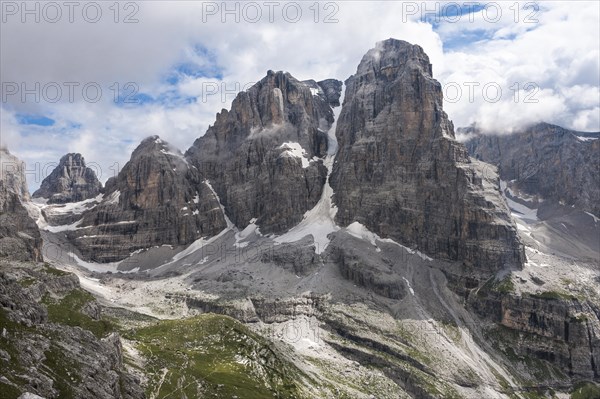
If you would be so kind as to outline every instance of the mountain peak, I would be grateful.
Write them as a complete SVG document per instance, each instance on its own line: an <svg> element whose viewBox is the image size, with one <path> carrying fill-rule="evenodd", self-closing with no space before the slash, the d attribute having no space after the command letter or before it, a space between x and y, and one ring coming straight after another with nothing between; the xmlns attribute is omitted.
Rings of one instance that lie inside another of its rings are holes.
<svg viewBox="0 0 600 399"><path fill-rule="evenodd" d="M75 244L86 259L102 262L110 262L124 259L132 252L155 244L186 245L202 237L213 236L227 227L218 202L210 187L204 181L198 169L190 166L180 151L158 136L154 135L142 140L118 175L107 182L104 199L97 207L85 212L82 225L87 227L69 233Z"/></svg>
<svg viewBox="0 0 600 399"><path fill-rule="evenodd" d="M33 193L33 198L47 198L50 203L62 203L77 202L96 197L102 190L102 186L98 179L94 170L86 166L84 157L78 153L69 153L61 157L58 166L43 180L39 189Z"/></svg>
<svg viewBox="0 0 600 399"><path fill-rule="evenodd" d="M395 77L396 73L402 71L407 67L412 69L416 68L420 70L429 77L432 77L432 67L428 56L420 46L412 44L402 40L392 39L388 39L376 43L375 47L368 51L362 59L357 71L359 75L373 72L376 74L383 74L389 77Z"/></svg>
<svg viewBox="0 0 600 399"><path fill-rule="evenodd" d="M343 108L337 124L336 134L339 149L331 176L331 182L338 211L336 220L345 227L357 221L379 236L388 237L438 258L457 260L476 267L485 274L510 266L522 266L523 251L514 226L500 196L484 187L495 183L482 174L483 165L471 163L466 148L454 140L454 128L444 111L441 84L432 78L430 60L421 47L399 40L389 39L379 43L364 56L355 74L347 80ZM491 244L498 237L504 237L503 241Z"/></svg>
<svg viewBox="0 0 600 399"><path fill-rule="evenodd" d="M187 158L201 170L213 185L233 223L240 228L246 227L255 218L262 232L283 232L301 221L304 213L313 207L320 198L327 172L322 162L327 153L329 142L327 132L334 121L332 106L338 106L342 83L332 79L317 82L313 80L300 81L287 72L268 70L267 75L249 89L238 94L232 103L231 110L219 113L215 122L202 137L198 138L186 154ZM294 154L285 149L291 146L297 150Z"/></svg>

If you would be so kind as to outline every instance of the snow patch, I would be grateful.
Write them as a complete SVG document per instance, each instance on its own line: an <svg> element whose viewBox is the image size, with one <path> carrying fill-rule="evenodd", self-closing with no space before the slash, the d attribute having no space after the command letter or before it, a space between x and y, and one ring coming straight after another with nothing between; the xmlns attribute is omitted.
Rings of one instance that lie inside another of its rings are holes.
<svg viewBox="0 0 600 399"><path fill-rule="evenodd" d="M42 229L53 233L57 233L67 231L72 231L84 228L86 227L79 227L79 225L83 222L83 218L69 225L52 226L48 225L44 226Z"/></svg>
<svg viewBox="0 0 600 399"><path fill-rule="evenodd" d="M514 193L508 186L505 181L501 181L500 186L501 190L510 209L513 217L527 221L538 221L537 209L528 207L513 200L512 198L518 198Z"/></svg>
<svg viewBox="0 0 600 399"><path fill-rule="evenodd" d="M227 229L235 229L235 226L228 217L223 206L221 201L218 195L212 186L210 182L211 181L205 180L204 182L206 185L211 191L215 196L219 204L219 206L225 219L227 225Z"/></svg>
<svg viewBox="0 0 600 399"><path fill-rule="evenodd" d="M111 194L107 199L106 203L109 204L118 204L120 199L120 196L121 194L119 190L117 190Z"/></svg>
<svg viewBox="0 0 600 399"><path fill-rule="evenodd" d="M596 140L599 138L595 137L588 137L576 136L579 141L584 142Z"/></svg>
<svg viewBox="0 0 600 399"><path fill-rule="evenodd" d="M245 229L240 232L236 233L235 236L236 241L233 245L237 248L243 248L247 246L250 242L242 242L254 234L262 236L259 227L256 223L257 219L253 218Z"/></svg>
<svg viewBox="0 0 600 399"><path fill-rule="evenodd" d="M409 281L407 280L409 279L407 279L403 277L403 278L406 283L409 290L412 296L413 295L414 297L415 293L414 290L411 285Z"/></svg>
<svg viewBox="0 0 600 399"><path fill-rule="evenodd" d="M537 221L538 219L537 213L537 209L533 209L521 204L514 201L506 197L507 203L512 212L511 212L514 217L521 219L533 221Z"/></svg>
<svg viewBox="0 0 600 399"><path fill-rule="evenodd" d="M169 156L174 157L181 160L186 164L188 164L188 163L184 156L177 150L173 151L173 150L166 148L164 148L160 150L161 153ZM172 170L176 171L176 167Z"/></svg>
<svg viewBox="0 0 600 399"><path fill-rule="evenodd" d="M194 253L203 249L203 247L212 243L221 237L225 234L231 230L227 227L217 235L214 236L209 239L201 238L195 241L186 248L180 252L173 256L173 258L168 262L160 266L161 268L165 266L170 265Z"/></svg>
<svg viewBox="0 0 600 399"><path fill-rule="evenodd" d="M347 227L346 227L345 231L349 234L360 239L366 240L376 247L377 252L381 251L377 244L378 241L382 242L389 243L396 245L400 247L409 253L420 257L421 259L429 261L433 261L433 258L426 255L417 250L412 249L401 244L391 239L387 238L382 238L376 234L367 229L365 226L358 222L354 222Z"/></svg>
<svg viewBox="0 0 600 399"><path fill-rule="evenodd" d="M337 213L337 207L332 203L333 190L330 184L329 180L338 146L335 134L338 119L341 112L341 105L334 109L334 121L327 133L328 141L328 151L324 161L324 165L328 170L326 183L325 183L321 197L315 207L305 213L302 221L283 235L273 238L276 244L295 242L311 234L315 245L315 252L320 255L330 243L329 234L340 230L340 227L335 224L335 217Z"/></svg>
<svg viewBox="0 0 600 399"><path fill-rule="evenodd" d="M55 232L74 230L81 221L81 220L71 225L57 226L49 226L44 216L44 213L48 215L63 215L72 214L79 215L87 210L91 209L103 200L104 194L100 194L93 198L78 202L63 204L48 204L48 199L42 198L35 199L30 202L25 202L24 204L31 218L35 220L39 229Z"/></svg>
<svg viewBox="0 0 600 399"><path fill-rule="evenodd" d="M592 217L595 223L598 223L600 220L598 217L593 214L589 212L585 211L586 214Z"/></svg>
<svg viewBox="0 0 600 399"><path fill-rule="evenodd" d="M110 272L115 273L119 272L124 273L134 273L139 271L139 267L132 270L126 271L122 271L118 270L119 265L120 265L124 262L131 262L130 258L121 261L108 263L102 263L88 262L81 259L75 254L69 251L68 256L74 260L77 265L89 271L100 273L105 273Z"/></svg>
<svg viewBox="0 0 600 399"><path fill-rule="evenodd" d="M348 226L346 230L349 234L357 238L365 240L370 242L373 246L377 247L376 241L380 239L380 237L374 233L368 230L365 226L358 222L354 222Z"/></svg>
<svg viewBox="0 0 600 399"><path fill-rule="evenodd" d="M310 165L310 161L308 160L306 152L299 143L295 142L287 142L279 146L280 149L284 149L280 156L296 157L300 159L302 163L302 168L306 168Z"/></svg>

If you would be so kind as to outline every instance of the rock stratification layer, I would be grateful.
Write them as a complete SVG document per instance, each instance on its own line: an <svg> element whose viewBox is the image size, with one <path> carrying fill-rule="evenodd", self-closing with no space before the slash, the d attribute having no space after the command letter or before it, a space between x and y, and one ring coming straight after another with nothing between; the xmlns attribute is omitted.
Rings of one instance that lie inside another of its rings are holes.
<svg viewBox="0 0 600 399"><path fill-rule="evenodd" d="M116 178L112 178L107 182L104 199L99 205L83 214L82 221L68 234L85 257L95 261L106 262L124 259L136 250L158 245L187 245L200 238L216 235L227 226L216 197L209 186L203 180L197 168L189 164L182 154L157 136L152 136L144 140L133 153L130 161L125 165Z"/></svg>
<svg viewBox="0 0 600 399"><path fill-rule="evenodd" d="M230 111L223 110L217 116L215 124L209 128L205 135L197 139L186 155L212 183L233 223L243 229L255 218L263 233L282 232L300 222L304 213L315 205L320 198L326 178L327 170L320 159L326 155L328 144L327 132L333 121L333 112L331 106L339 102L341 82L333 80L300 82L288 73L269 71L266 77L246 91L239 93L234 100Z"/></svg>
<svg viewBox="0 0 600 399"><path fill-rule="evenodd" d="M569 130L558 126L545 123L539 123L510 135L484 135L475 127L463 129L463 133L475 135L465 143L471 154L475 157L498 166L500 176L503 180L512 182L512 187L531 195L538 195L544 199L576 206L595 215L600 215L600 141L600 133L586 133Z"/></svg>
<svg viewBox="0 0 600 399"><path fill-rule="evenodd" d="M62 203L77 202L96 197L102 191L102 186L95 173L91 168L87 167L84 159L82 155L78 153L70 153L63 156L60 160L59 164L43 181L39 189L33 193L33 198L47 198L49 203Z"/></svg>
<svg viewBox="0 0 600 399"><path fill-rule="evenodd" d="M494 271L509 266L520 266L525 256L514 225L498 188L497 178L480 172L485 166L470 160L466 148L455 140L453 127L442 107L442 87L432 76L432 69L428 57L420 47L403 41L390 39L379 43L364 56L356 73L346 81L346 93L336 132L339 148L331 177L331 185L335 192L334 201L338 207L337 222L343 225L358 221L382 237L388 237L438 258L461 261L468 266L475 266L481 270Z"/></svg>

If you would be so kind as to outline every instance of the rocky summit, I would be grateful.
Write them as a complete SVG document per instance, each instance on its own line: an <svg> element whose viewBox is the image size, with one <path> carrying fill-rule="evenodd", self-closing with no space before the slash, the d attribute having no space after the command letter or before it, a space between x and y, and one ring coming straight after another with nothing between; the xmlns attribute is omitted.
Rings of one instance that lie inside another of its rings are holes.
<svg viewBox="0 0 600 399"><path fill-rule="evenodd" d="M338 208L336 221L345 226L357 221L383 237L389 237L437 258L462 261L467 267L494 272L506 267L521 267L524 257L515 226L501 197L497 177L490 173L483 173L486 165L470 160L466 147L455 140L454 129L442 107L442 87L432 76L432 65L421 47L397 40L390 39L379 43L363 57L355 74L346 81L346 93L336 132L339 148L331 177L331 185L335 193L334 201Z"/></svg>
<svg viewBox="0 0 600 399"><path fill-rule="evenodd" d="M40 189L33 193L33 198L44 198L48 199L48 203L62 203L77 202L96 197L102 191L102 186L93 169L87 167L84 159L82 155L77 153L70 153L62 157L57 167L42 181Z"/></svg>
<svg viewBox="0 0 600 399"><path fill-rule="evenodd" d="M77 248L85 258L99 262L109 262L124 259L137 250L157 245L184 245L189 244L202 237L213 237L227 226L218 201L209 184L202 177L198 169L187 161L179 151L157 136L146 138L135 150L130 159L116 177L107 181L103 199L97 206L83 213L79 224L67 234Z"/></svg>
<svg viewBox="0 0 600 399"><path fill-rule="evenodd" d="M330 79L322 82L309 81L301 82L288 73L269 71L265 77L245 92L240 92L233 102L230 111L222 110L217 116L215 124L186 151L186 156L212 184L220 198L228 216L237 227L244 228L254 219L263 233L281 233L300 222L305 212L314 207L320 198L326 178L327 170L323 163L329 146L327 133L334 120L331 106L339 103L341 82Z"/></svg>

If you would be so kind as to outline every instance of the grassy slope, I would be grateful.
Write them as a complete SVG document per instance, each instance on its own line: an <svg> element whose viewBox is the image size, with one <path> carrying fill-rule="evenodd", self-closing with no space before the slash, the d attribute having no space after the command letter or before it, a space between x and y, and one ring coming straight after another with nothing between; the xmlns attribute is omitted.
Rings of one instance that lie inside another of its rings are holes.
<svg viewBox="0 0 600 399"><path fill-rule="evenodd" d="M150 376L147 390L148 396L152 398L181 397L182 392L188 397L227 398L236 397L241 399L278 398L301 398L298 381L303 375L297 368L281 360L265 339L257 335L235 320L225 316L207 314L181 320L168 320L158 321L154 325L132 330L123 335L133 342L146 361L145 370Z"/></svg>

